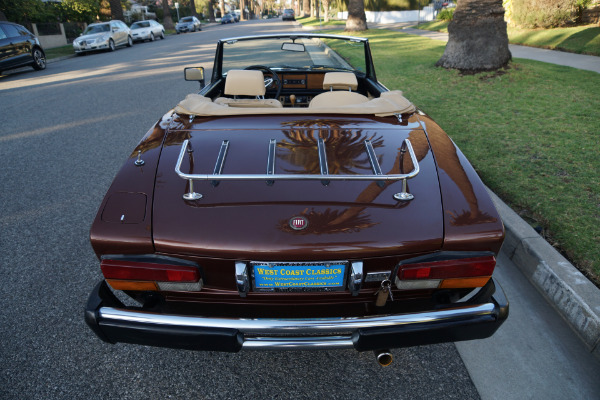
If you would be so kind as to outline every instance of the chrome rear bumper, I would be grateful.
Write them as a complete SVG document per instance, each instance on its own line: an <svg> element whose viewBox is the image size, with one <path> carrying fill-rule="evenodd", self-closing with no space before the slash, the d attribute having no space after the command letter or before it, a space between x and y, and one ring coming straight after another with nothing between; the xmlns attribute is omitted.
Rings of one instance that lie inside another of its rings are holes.
<svg viewBox="0 0 600 400"><path fill-rule="evenodd" d="M406 314L368 316L349 318L289 319L241 319L170 315L134 310L112 306L118 301L102 281L90 296L86 310L86 321L99 337L110 343L122 342L199 350L235 351L244 350L275 350L338 349L353 348L362 351L484 338L492 335L508 316L508 302L500 286L496 284L496 292L489 303L464 305L440 310Z"/></svg>

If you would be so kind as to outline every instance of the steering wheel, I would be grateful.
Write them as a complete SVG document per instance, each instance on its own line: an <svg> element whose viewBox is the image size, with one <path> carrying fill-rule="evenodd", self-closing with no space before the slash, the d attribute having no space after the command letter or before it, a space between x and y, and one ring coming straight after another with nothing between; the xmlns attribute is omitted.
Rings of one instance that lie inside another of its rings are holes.
<svg viewBox="0 0 600 400"><path fill-rule="evenodd" d="M266 88L270 87L274 82L277 87L276 92L273 98L278 100L282 89L282 82L278 75L274 71L269 68L265 66L259 65L252 65L243 69L247 70L258 70L271 75L270 78L265 76L264 83Z"/></svg>

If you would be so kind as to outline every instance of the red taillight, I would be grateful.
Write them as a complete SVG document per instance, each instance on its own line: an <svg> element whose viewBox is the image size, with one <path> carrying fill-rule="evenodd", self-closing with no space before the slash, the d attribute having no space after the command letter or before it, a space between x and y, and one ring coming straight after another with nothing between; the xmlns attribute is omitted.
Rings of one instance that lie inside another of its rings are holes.
<svg viewBox="0 0 600 400"><path fill-rule="evenodd" d="M104 277L114 289L121 290L158 290L181 291L199 291L202 286L201 276L198 268L193 266L163 264L139 261L104 259L101 262L101 267Z"/></svg>
<svg viewBox="0 0 600 400"><path fill-rule="evenodd" d="M493 273L496 263L495 256L485 256L437 261L432 261L403 265L398 268L396 283L398 289L410 290L421 289L452 288L463 288L480 287L485 285Z"/></svg>
<svg viewBox="0 0 600 400"><path fill-rule="evenodd" d="M399 270L399 275L400 279L437 279L458 278L487 276L491 276L495 267L496 262L494 256L486 256L484 257L469 258L463 259L438 261L401 266Z"/></svg>

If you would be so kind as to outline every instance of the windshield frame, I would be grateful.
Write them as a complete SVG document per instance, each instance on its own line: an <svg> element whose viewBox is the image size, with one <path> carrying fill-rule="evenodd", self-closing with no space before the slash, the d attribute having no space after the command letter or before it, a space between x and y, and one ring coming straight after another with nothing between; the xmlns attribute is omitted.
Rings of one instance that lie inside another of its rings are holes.
<svg viewBox="0 0 600 400"><path fill-rule="evenodd" d="M364 52L364 57L365 71L357 72L369 79L377 81L372 58L368 39L359 37L338 35L320 34L289 33L285 34L275 34L226 38L218 40L212 74L212 83L222 79L226 75L223 70L224 45L228 43L240 41L255 41L271 39L278 39L282 40L287 39L291 41L304 38L309 39L315 38L318 39L335 39L355 42L363 44Z"/></svg>

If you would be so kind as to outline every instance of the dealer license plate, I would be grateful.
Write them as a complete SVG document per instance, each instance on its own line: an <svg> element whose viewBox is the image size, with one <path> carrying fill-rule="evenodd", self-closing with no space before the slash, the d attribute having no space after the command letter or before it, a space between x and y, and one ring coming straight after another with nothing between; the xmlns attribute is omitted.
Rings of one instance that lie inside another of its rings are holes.
<svg viewBox="0 0 600 400"><path fill-rule="evenodd" d="M345 286L345 279L347 267L347 262L326 262L304 263L283 263L257 262L252 264L253 278L253 287L255 291L321 291L344 290Z"/></svg>

